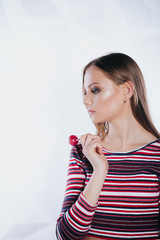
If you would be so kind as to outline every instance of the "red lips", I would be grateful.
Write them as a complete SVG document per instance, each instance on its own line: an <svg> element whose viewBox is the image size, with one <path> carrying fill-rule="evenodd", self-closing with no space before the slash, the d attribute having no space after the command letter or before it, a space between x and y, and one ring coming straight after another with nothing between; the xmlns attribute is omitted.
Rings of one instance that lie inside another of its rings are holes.
<svg viewBox="0 0 160 240"><path fill-rule="evenodd" d="M88 110L88 113L94 113L96 112L92 110Z"/></svg>

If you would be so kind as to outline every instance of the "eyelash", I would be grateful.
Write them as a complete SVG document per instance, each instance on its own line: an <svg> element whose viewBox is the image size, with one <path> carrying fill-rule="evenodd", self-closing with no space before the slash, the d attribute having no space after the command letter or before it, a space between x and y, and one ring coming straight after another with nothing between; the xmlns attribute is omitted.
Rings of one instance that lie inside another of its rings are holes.
<svg viewBox="0 0 160 240"><path fill-rule="evenodd" d="M99 89L94 87L95 88L92 88L91 92L95 94L99 93L101 91ZM87 94L85 90L84 93L85 96Z"/></svg>
<svg viewBox="0 0 160 240"><path fill-rule="evenodd" d="M93 92L95 94L99 93L100 90L97 88L93 88L91 92Z"/></svg>

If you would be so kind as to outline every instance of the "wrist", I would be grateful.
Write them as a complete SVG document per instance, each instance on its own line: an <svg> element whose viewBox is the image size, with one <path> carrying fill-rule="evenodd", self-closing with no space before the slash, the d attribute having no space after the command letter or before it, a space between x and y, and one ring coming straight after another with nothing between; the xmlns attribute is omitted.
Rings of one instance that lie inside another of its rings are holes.
<svg viewBox="0 0 160 240"><path fill-rule="evenodd" d="M93 171L98 174L102 174L101 175L103 174L106 175L108 172L108 165L106 162L105 164L101 164L94 166L93 167Z"/></svg>
<svg viewBox="0 0 160 240"><path fill-rule="evenodd" d="M108 162L104 154L93 154L91 155L87 154L87 156L86 156L88 160L91 164L93 168L93 170L101 173L104 172L105 174L108 170Z"/></svg>

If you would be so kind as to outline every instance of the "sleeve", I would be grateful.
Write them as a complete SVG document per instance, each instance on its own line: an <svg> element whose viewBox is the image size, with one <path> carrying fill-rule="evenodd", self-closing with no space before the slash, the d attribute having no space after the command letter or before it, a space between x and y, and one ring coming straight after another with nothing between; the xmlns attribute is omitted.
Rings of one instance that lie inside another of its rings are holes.
<svg viewBox="0 0 160 240"><path fill-rule="evenodd" d="M66 239L70 240L83 239L87 234L90 228L93 217L98 204L94 205L89 204L83 195L83 191L86 177L85 172L82 165L82 161L79 155L77 150L77 146L73 146L71 151L68 169L67 180L65 194L63 203L60 215L57 221L56 228L56 235L58 240L66 240Z"/></svg>

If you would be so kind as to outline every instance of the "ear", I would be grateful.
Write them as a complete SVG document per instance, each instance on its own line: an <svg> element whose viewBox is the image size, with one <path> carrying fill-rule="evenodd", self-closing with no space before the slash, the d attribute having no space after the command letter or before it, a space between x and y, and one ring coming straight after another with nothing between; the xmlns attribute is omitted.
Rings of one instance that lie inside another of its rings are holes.
<svg viewBox="0 0 160 240"><path fill-rule="evenodd" d="M126 81L128 82L123 83L121 86L122 93L125 101L128 101L132 96L134 92L135 86L134 88L134 84L130 81Z"/></svg>

